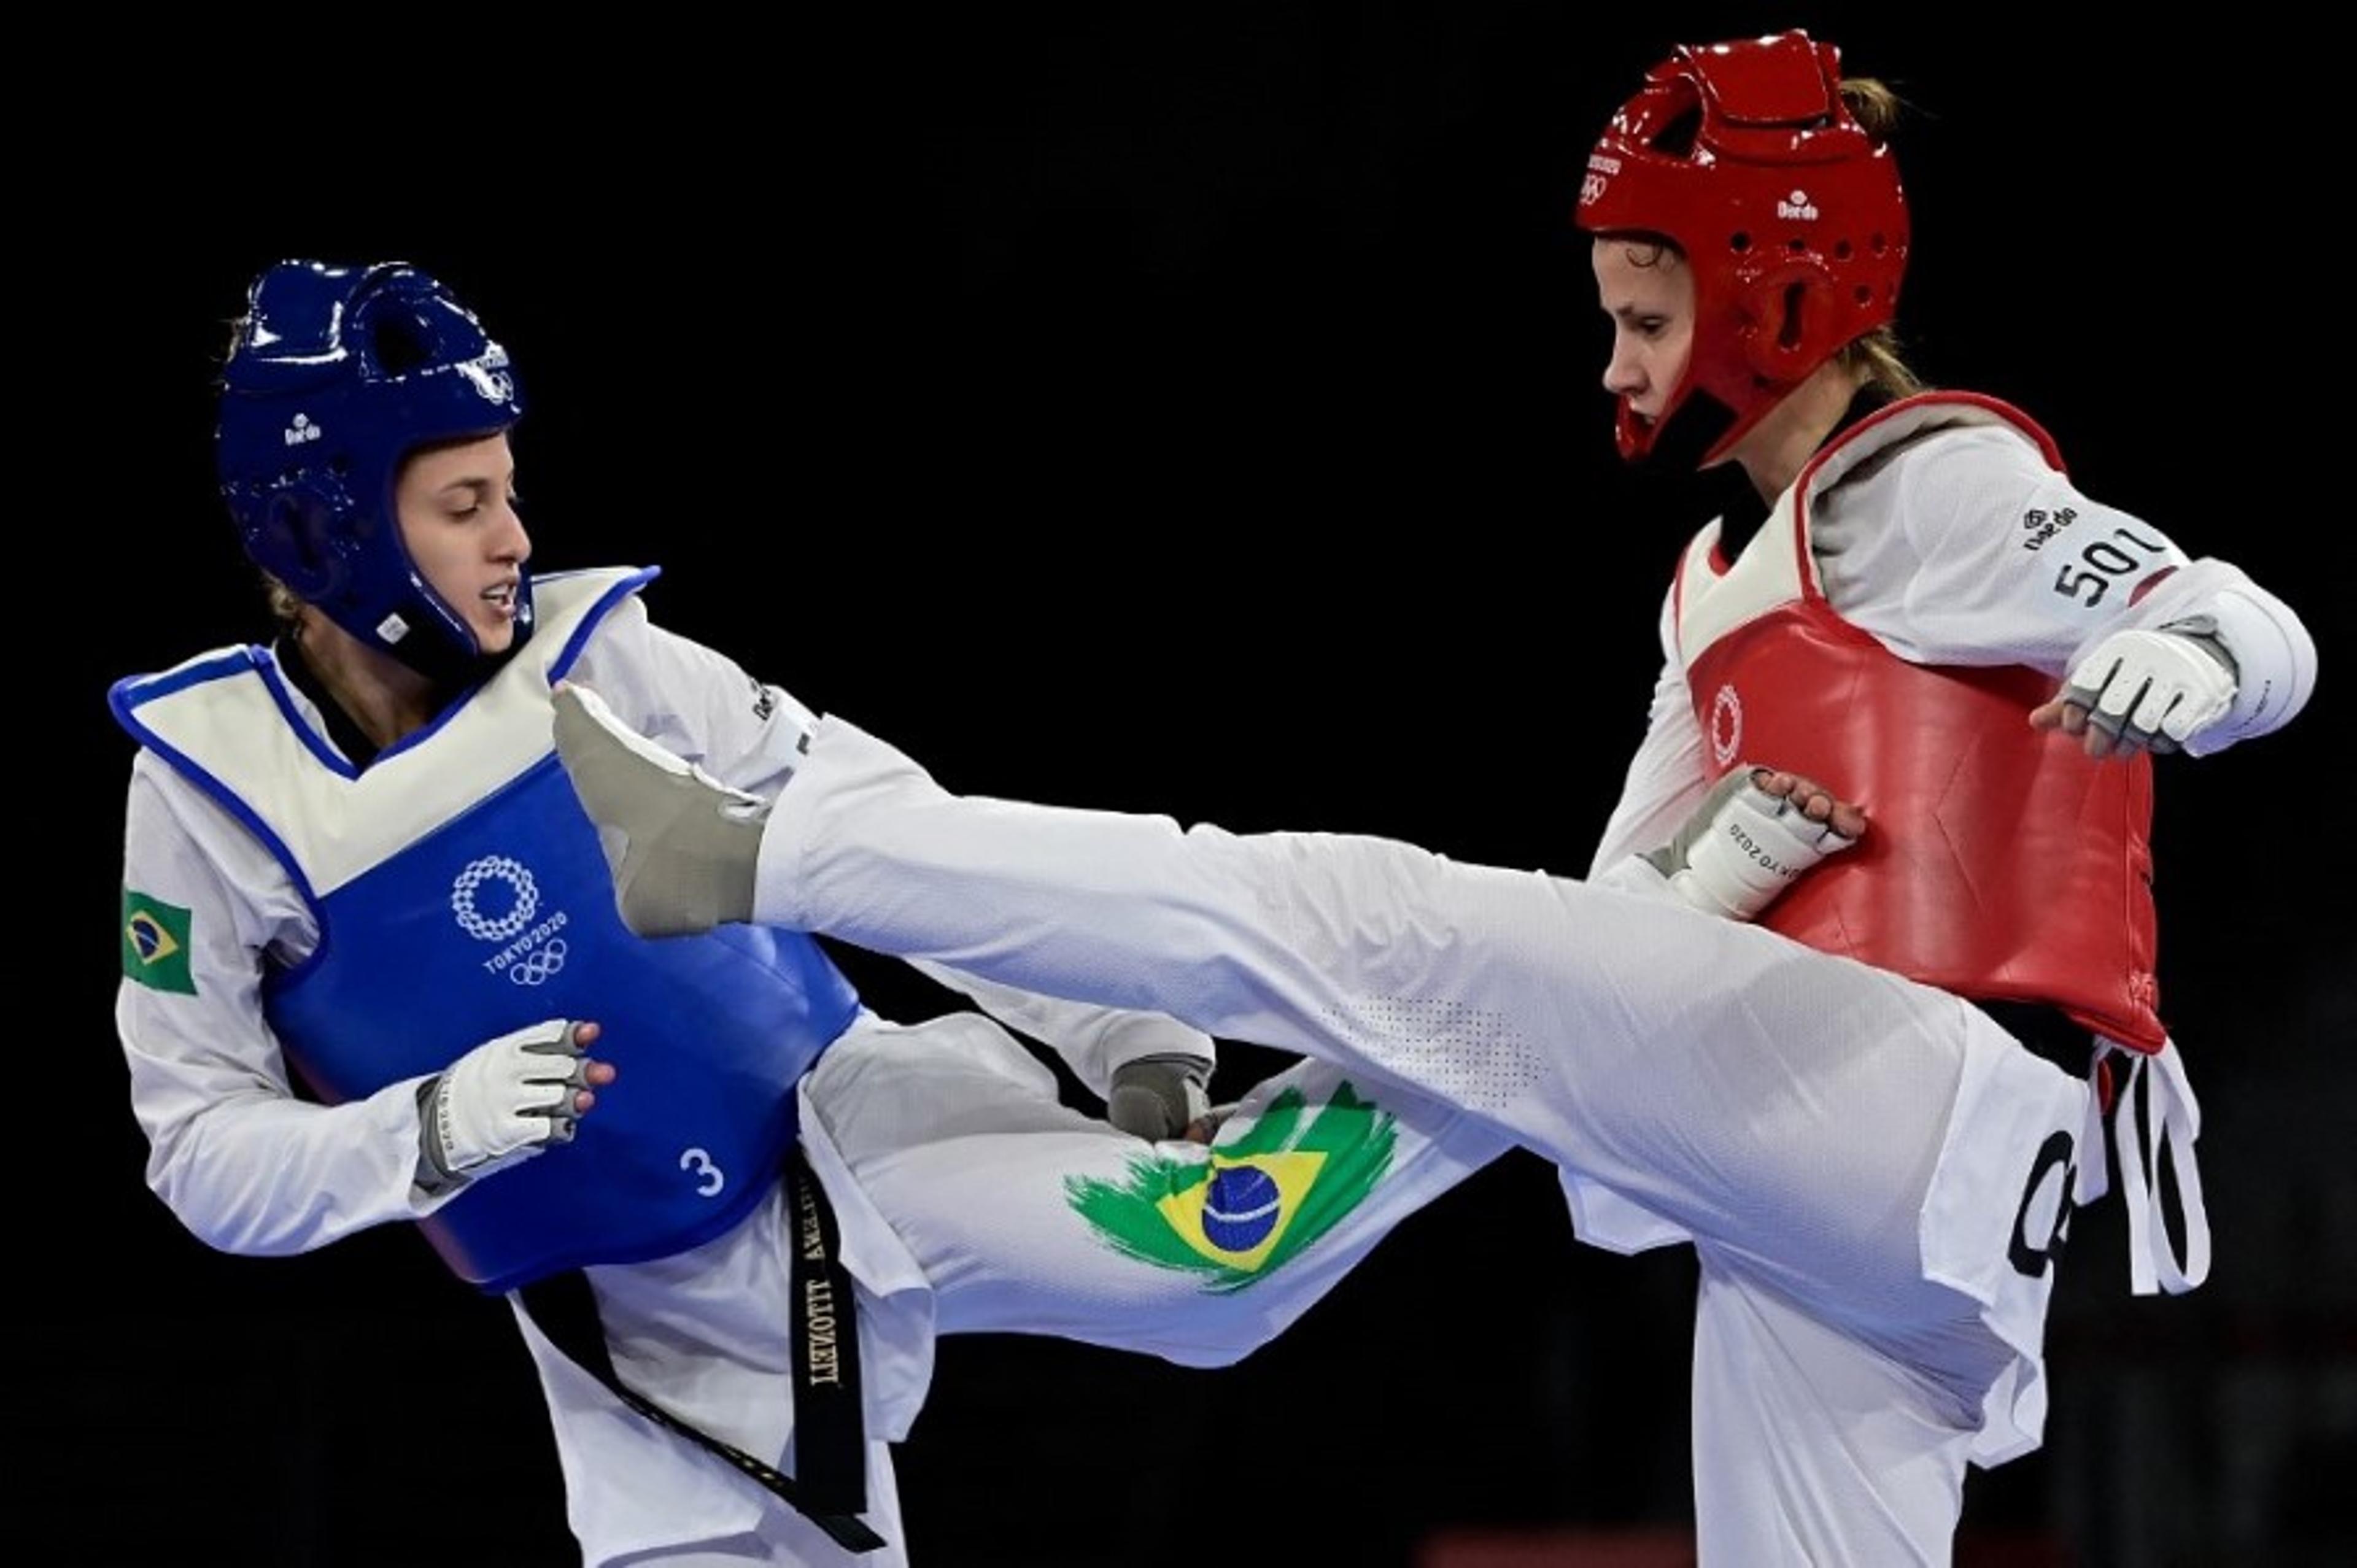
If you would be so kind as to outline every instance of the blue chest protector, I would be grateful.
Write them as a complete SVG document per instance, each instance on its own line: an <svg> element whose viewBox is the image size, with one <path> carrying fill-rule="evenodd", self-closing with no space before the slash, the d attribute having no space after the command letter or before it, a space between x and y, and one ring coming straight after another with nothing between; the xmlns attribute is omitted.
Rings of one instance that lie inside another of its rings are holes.
<svg viewBox="0 0 2357 1568"><path fill-rule="evenodd" d="M566 1268L667 1256L714 1238L741 1219L779 1178L795 1134L795 1083L858 1010L856 991L809 937L760 926L728 927L702 937L645 940L620 925L598 842L553 752L549 693L601 614L652 575L602 571L543 578L541 628L520 655L431 726L356 771L294 718L281 672L264 650L232 648L116 687L112 700L123 724L256 832L286 867L317 917L321 940L306 962L265 976L264 1009L289 1059L318 1097L334 1104L439 1069L485 1039L545 1018L596 1020L603 1028L593 1053L619 1069L573 1141L478 1181L421 1224L450 1268L485 1291L508 1291Z"/></svg>

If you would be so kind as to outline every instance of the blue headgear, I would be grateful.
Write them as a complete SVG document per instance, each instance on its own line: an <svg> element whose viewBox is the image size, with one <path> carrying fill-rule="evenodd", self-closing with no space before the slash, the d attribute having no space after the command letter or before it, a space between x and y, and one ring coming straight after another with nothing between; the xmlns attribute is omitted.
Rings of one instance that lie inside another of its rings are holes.
<svg viewBox="0 0 2357 1568"><path fill-rule="evenodd" d="M286 260L254 280L224 369L215 448L221 489L251 559L358 639L437 679L464 676L482 652L465 619L425 583L403 542L394 507L394 485L403 458L423 445L493 435L517 421L522 406L505 349L488 338L476 316L433 278L401 262L356 268ZM514 646L521 646L534 624L529 574L517 589Z"/></svg>

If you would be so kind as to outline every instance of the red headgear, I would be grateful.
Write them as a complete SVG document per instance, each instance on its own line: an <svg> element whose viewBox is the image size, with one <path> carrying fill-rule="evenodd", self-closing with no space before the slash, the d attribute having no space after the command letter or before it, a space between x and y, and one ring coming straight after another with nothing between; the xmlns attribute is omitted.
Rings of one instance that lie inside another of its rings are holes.
<svg viewBox="0 0 2357 1568"><path fill-rule="evenodd" d="M1909 220L1894 159L1855 120L1839 96L1839 49L1796 30L1745 41L1684 47L1650 71L1642 87L1615 115L1589 156L1577 211L1579 227L1594 233L1633 232L1663 236L1683 252L1693 272L1696 312L1688 366L1653 425L1637 419L1622 399L1616 425L1620 453L1632 459L1650 450L1655 431L1697 388L1731 410L1735 419L1702 460L1712 463L1792 389L1846 343L1893 319L1908 251Z"/></svg>

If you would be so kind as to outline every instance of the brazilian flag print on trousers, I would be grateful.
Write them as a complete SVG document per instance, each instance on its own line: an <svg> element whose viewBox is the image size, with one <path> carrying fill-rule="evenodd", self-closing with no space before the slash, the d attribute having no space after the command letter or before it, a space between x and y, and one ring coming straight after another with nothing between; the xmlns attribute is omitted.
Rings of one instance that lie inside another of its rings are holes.
<svg viewBox="0 0 2357 1568"><path fill-rule="evenodd" d="M1281 1091L1245 1135L1200 1160L1178 1160L1157 1154L1133 1155L1126 1181L1075 1176L1067 1182L1069 1201L1107 1245L1149 1264L1197 1273L1215 1292L1245 1288L1312 1243L1362 1201L1390 1165L1397 1135L1394 1118L1357 1096L1345 1082L1324 1105L1309 1106L1297 1088Z"/></svg>

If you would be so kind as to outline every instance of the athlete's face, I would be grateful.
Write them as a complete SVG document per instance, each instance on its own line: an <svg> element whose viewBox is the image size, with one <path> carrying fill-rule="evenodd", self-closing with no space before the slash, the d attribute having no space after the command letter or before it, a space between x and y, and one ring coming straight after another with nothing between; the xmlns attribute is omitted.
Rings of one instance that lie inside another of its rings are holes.
<svg viewBox="0 0 2357 1568"><path fill-rule="evenodd" d="M506 435L500 435L429 448L406 459L396 485L395 502L404 544L427 585L465 618L484 655L504 652L514 639L518 584L532 546L514 503L514 464Z"/></svg>
<svg viewBox="0 0 2357 1568"><path fill-rule="evenodd" d="M1592 263L1601 306L1613 325L1612 350L1602 381L1607 390L1625 401L1631 413L1648 424L1659 419L1685 371L1691 350L1695 316L1695 289L1692 271L1676 250L1645 240L1606 236L1592 242Z"/></svg>

